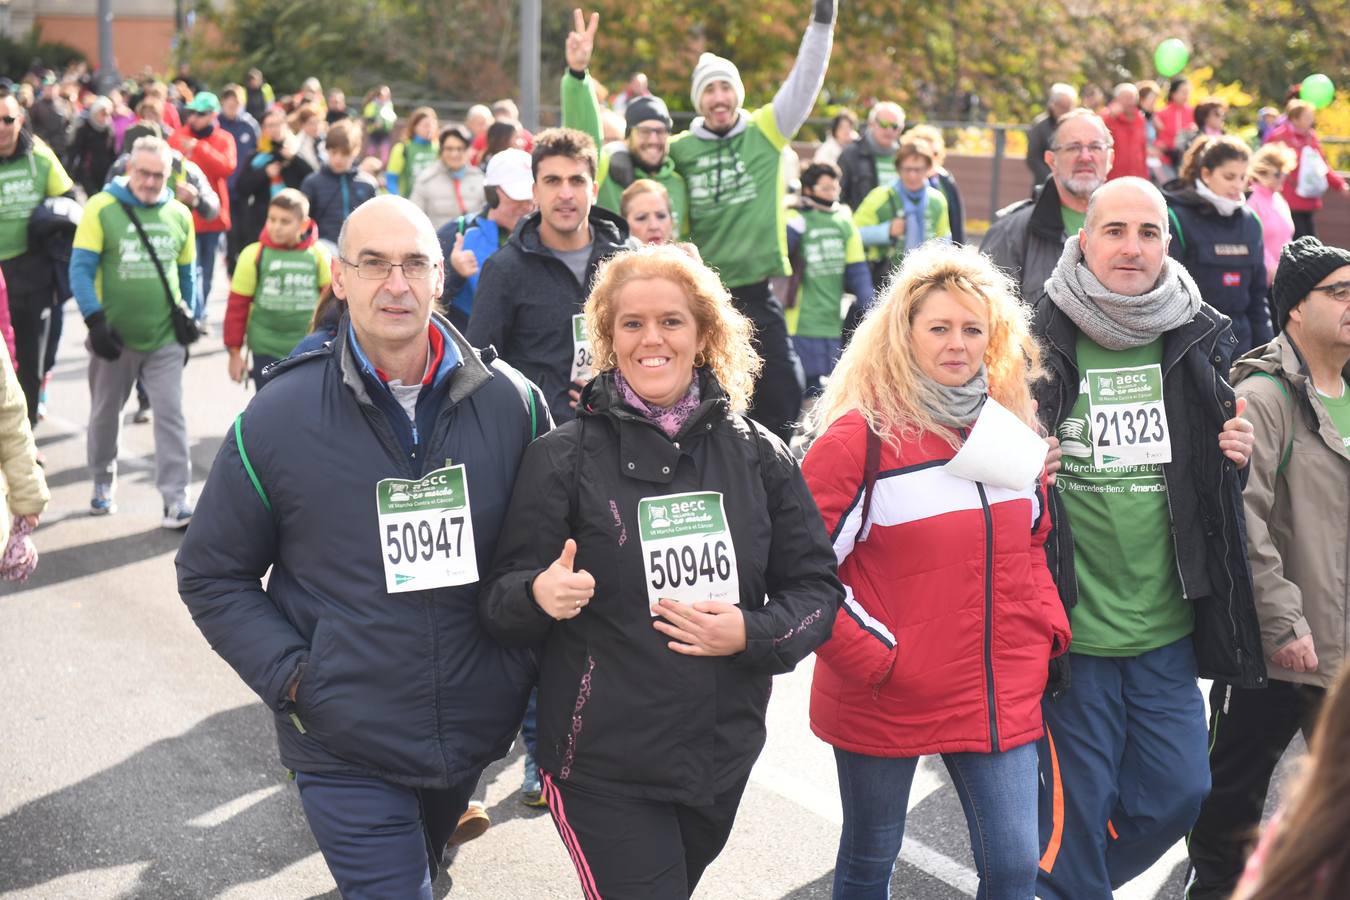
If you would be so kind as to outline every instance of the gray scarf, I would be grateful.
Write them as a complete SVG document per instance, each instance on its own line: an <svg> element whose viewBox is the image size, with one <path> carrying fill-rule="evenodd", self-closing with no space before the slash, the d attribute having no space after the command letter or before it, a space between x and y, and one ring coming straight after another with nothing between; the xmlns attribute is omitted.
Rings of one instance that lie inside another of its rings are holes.
<svg viewBox="0 0 1350 900"><path fill-rule="evenodd" d="M955 387L943 385L925 375L921 379L925 403L934 419L940 424L956 428L967 428L977 419L988 393L987 368L982 364L976 375L965 384Z"/></svg>
<svg viewBox="0 0 1350 900"><path fill-rule="evenodd" d="M1201 297L1199 289L1185 268L1169 257L1165 257L1160 278L1151 290L1139 296L1125 296L1110 291L1084 266L1077 234L1066 239L1064 250L1045 288L1052 301L1094 342L1109 350L1123 350L1146 345L1165 333L1191 321L1200 309Z"/></svg>

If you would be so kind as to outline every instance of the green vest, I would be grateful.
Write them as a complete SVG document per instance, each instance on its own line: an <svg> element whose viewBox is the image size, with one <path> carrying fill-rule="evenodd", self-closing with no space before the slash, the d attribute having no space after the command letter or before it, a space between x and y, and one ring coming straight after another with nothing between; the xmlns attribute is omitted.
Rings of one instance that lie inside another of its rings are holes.
<svg viewBox="0 0 1350 900"><path fill-rule="evenodd" d="M163 283L134 226L122 207L111 195L103 193L91 200L84 215L98 215L103 235L103 246L95 285L110 327L116 330L128 348L142 352L151 352L175 341ZM134 208L163 269L175 303L182 303L178 273L178 260L187 242L194 240L191 212L178 201L172 199L158 206Z"/></svg>
<svg viewBox="0 0 1350 900"><path fill-rule="evenodd" d="M632 174L634 179L645 178L656 181L665 187L670 198L670 208L673 225L672 235L677 238L687 236L688 208L687 190L684 179L676 172L672 161L668 155L656 173L648 173L634 165ZM613 152L607 147L602 150L598 174L599 188L597 205L621 216L621 195L628 185L622 184L612 176Z"/></svg>
<svg viewBox="0 0 1350 900"><path fill-rule="evenodd" d="M803 210L801 214L806 226L801 238L800 249L804 265L797 306L793 334L804 337L840 338L842 322L840 312L844 286L844 274L847 263L863 261L862 245L848 211L844 208L831 212L814 209Z"/></svg>
<svg viewBox="0 0 1350 900"><path fill-rule="evenodd" d="M689 192L689 231L705 262L718 270L726 287L733 288L766 280L770 277L789 274L786 245L785 176L781 151L788 141L778 130L771 104L754 111L747 127L734 137L709 141L686 131L672 139L669 153Z"/></svg>
<svg viewBox="0 0 1350 900"><path fill-rule="evenodd" d="M256 260L258 268L257 286L251 306L246 334L247 343L253 353L284 359L309 332L309 326L319 295L319 266L323 264L322 253L315 248L283 250L261 246Z"/></svg>
<svg viewBox="0 0 1350 900"><path fill-rule="evenodd" d="M1073 633L1071 649L1077 653L1102 657L1135 656L1165 646L1191 633L1193 626L1193 608L1183 594L1173 542L1167 490L1161 464L1099 468L1094 466L1086 373L1092 369L1115 369L1162 364L1162 338L1134 349L1107 351L1080 333L1075 350L1083 384L1069 417L1059 426L1063 466L1056 480L1072 532L1079 601L1070 614Z"/></svg>
<svg viewBox="0 0 1350 900"><path fill-rule="evenodd" d="M410 140L403 143L404 158L402 171L399 175L399 189L402 197L410 197L417 175L438 158L438 147L433 143L424 144Z"/></svg>
<svg viewBox="0 0 1350 900"><path fill-rule="evenodd" d="M34 150L0 165L0 260L7 260L25 253L28 248L28 222L33 211L48 195L47 187L51 176L52 165L60 165L50 154L41 152L46 146L35 146Z"/></svg>

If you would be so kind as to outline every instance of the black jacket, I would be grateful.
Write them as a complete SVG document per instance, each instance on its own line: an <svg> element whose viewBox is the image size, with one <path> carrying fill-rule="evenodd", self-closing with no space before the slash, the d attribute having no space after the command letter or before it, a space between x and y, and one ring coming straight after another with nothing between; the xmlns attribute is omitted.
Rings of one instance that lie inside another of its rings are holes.
<svg viewBox="0 0 1350 900"><path fill-rule="evenodd" d="M1023 200L1000 210L981 243L980 250L1018 282L1021 299L1028 304L1034 304L1043 292L1045 281L1049 278L1063 253L1066 239L1061 211L1061 203L1055 182L1051 177L1044 184L1035 200Z"/></svg>
<svg viewBox="0 0 1350 900"><path fill-rule="evenodd" d="M1226 380L1236 344L1228 319L1204 304L1189 323L1163 335L1163 390L1174 460L1162 466L1171 514L1171 532L1183 594L1193 602L1195 618L1193 638L1200 676L1220 679L1246 687L1264 687L1267 678L1248 560L1242 489L1245 476L1220 450L1217 439L1224 423L1235 414L1235 393ZM1042 362L1048 374L1032 387L1041 423L1054 435L1078 399L1080 379L1076 358L1077 327L1044 293L1036 305L1032 330L1043 346ZM1071 526L1058 491L1050 491L1053 531L1046 543L1047 561L1067 609L1078 602Z"/></svg>
<svg viewBox="0 0 1350 900"><path fill-rule="evenodd" d="M309 200L311 217L317 226L318 238L336 243L346 215L378 193L378 185L374 178L354 167L341 174L336 173L327 165L323 165L317 172L313 172L304 178L300 188ZM347 193L344 207L344 184Z"/></svg>
<svg viewBox="0 0 1350 900"><path fill-rule="evenodd" d="M115 132L111 125L101 131L86 119L76 129L67 156L70 176L84 189L89 198L101 191L107 180L109 170L117 157Z"/></svg>
<svg viewBox="0 0 1350 900"><path fill-rule="evenodd" d="M267 211L272 195L270 177L266 174L266 166L253 164L260 151L256 151L239 171L233 194L239 198L241 205L238 211L233 213L239 220L237 233L243 236L245 245L257 240L266 223ZM306 177L312 173L314 168L297 154L284 163L281 170L283 187L300 189Z"/></svg>
<svg viewBox="0 0 1350 900"><path fill-rule="evenodd" d="M965 243L965 216L963 200L959 187L952 176L944 170L940 170L930 180L930 184L936 182L935 186L942 192L947 202L951 241L959 245Z"/></svg>
<svg viewBox="0 0 1350 900"><path fill-rule="evenodd" d="M269 366L269 381L250 403L221 446L176 559L180 595L206 639L274 713L281 760L291 770L362 774L417 788L446 788L508 752L536 674L534 658L524 650L505 650L491 640L477 619L478 582L464 586L388 594L381 558L387 551L376 511L376 483L383 478L417 478L450 460L466 465L478 572L488 574L516 471L533 431L549 427L539 397L533 426L523 380L475 351L442 320L433 320L463 358L455 367L448 356L417 402L417 433L382 382L357 355L345 315L330 346ZM287 701L287 686L299 675L296 701Z"/></svg>
<svg viewBox="0 0 1350 900"><path fill-rule="evenodd" d="M581 312L599 262L622 249L628 233L626 222L615 214L593 205L588 219L592 234L592 248L584 284L578 283L570 268L544 245L539 234L540 215L537 211L521 219L507 242L484 262L475 293L466 337L477 347L494 346L503 359L541 388L555 420L561 423L575 417L568 397L573 350L572 317Z"/></svg>
<svg viewBox="0 0 1350 900"><path fill-rule="evenodd" d="M840 200L855 212L869 192L878 186L877 170L872 146L865 134L841 150L837 163L841 171L841 193Z"/></svg>
<svg viewBox="0 0 1350 900"><path fill-rule="evenodd" d="M788 449L770 433L744 416L732 414L714 377L701 370L703 401L673 440L621 402L610 373L599 374L582 392L581 414L531 446L522 465L499 544L493 576L480 598L481 615L490 632L506 645L527 646L543 641L538 707L538 763L557 779L612 795L703 805L744 780L763 746L772 674L786 672L829 637L844 590L836 577L834 553L817 508ZM687 657L667 648L667 638L651 626L637 510L639 499L700 490L721 492L734 546L748 648L733 657ZM597 580L593 598L577 617L557 623L538 608L530 592L534 578L558 556L568 536L577 541L576 568L588 570Z"/></svg>
<svg viewBox="0 0 1350 900"><path fill-rule="evenodd" d="M1044 183L1051 176L1051 167L1044 162L1044 153L1050 149L1058 119L1052 115L1049 110L1045 110L1034 118L1028 133L1028 143L1026 155L1026 164L1032 174L1033 196L1037 186Z"/></svg>
<svg viewBox="0 0 1350 900"><path fill-rule="evenodd" d="M1173 220L1169 255L1182 264L1197 283L1204 301L1231 319L1237 346L1234 356L1241 356L1253 348L1268 343L1274 336L1267 301L1268 290L1262 226L1255 214L1245 206L1232 216L1220 216L1214 205L1191 189L1174 180L1164 191Z"/></svg>

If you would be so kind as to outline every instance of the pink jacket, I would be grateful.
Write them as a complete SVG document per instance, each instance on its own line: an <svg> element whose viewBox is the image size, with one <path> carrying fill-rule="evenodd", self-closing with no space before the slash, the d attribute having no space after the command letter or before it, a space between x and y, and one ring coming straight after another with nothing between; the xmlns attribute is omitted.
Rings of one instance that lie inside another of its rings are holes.
<svg viewBox="0 0 1350 900"><path fill-rule="evenodd" d="M9 307L7 286L2 272L0 272L0 332L9 351L11 361L17 368L16 346Z"/></svg>
<svg viewBox="0 0 1350 900"><path fill-rule="evenodd" d="M1294 226L1289 206L1283 195L1273 192L1269 187L1253 182L1251 195L1248 202L1249 208L1256 214L1262 225L1265 261L1268 284L1273 282L1281 251L1293 238Z"/></svg>

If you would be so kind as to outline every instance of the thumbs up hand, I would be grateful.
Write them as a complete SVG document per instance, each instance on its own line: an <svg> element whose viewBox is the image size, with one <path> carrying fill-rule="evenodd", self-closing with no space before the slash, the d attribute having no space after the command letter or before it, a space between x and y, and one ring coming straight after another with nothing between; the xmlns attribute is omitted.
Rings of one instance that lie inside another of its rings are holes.
<svg viewBox="0 0 1350 900"><path fill-rule="evenodd" d="M469 278L478 272L478 265L477 260L473 252L464 249L464 236L462 232L456 235L455 240L450 256L450 263L453 269L463 278Z"/></svg>
<svg viewBox="0 0 1350 900"><path fill-rule="evenodd" d="M1244 417L1247 405L1247 399L1239 396L1236 400L1236 415L1224 423L1224 429L1219 436L1219 445L1226 456L1234 462L1239 469L1246 467L1251 456L1254 443L1254 428L1251 422Z"/></svg>
<svg viewBox="0 0 1350 900"><path fill-rule="evenodd" d="M576 542L569 538L566 542L560 556L535 578L531 588L534 601L549 616L560 621L576 617L589 602L594 592L595 581L592 575L584 570L574 571L576 549Z"/></svg>

